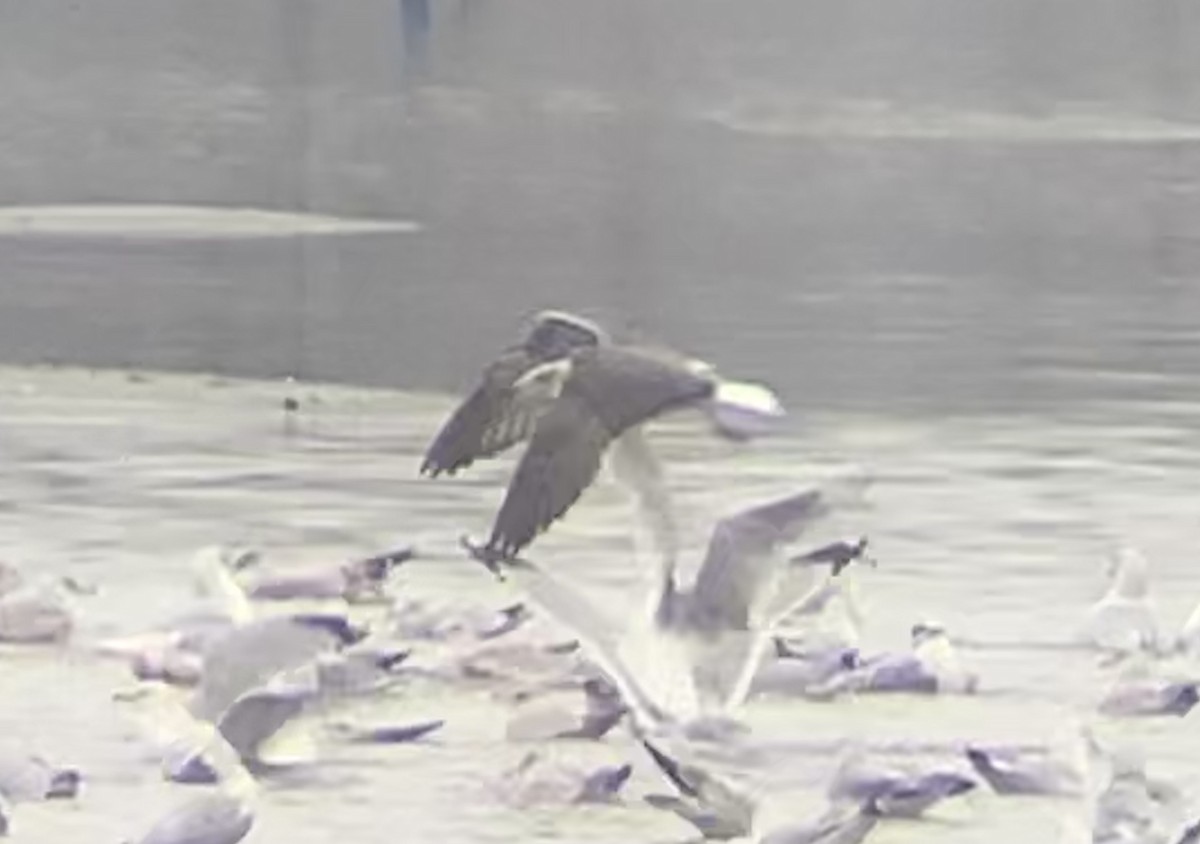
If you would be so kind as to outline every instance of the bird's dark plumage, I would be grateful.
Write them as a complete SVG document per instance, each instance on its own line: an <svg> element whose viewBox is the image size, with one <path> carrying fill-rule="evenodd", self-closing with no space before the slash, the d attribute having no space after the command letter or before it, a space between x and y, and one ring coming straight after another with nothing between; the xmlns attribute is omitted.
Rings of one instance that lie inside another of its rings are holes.
<svg viewBox="0 0 1200 844"><path fill-rule="evenodd" d="M419 473L435 477L443 472L451 475L478 459L492 456L531 436L544 408L521 401L514 386L519 379L536 366L567 357L578 349L597 345L606 339L599 328L571 315L549 312L540 315L523 343L505 350L484 372L483 380L443 425L424 457Z"/></svg>
<svg viewBox="0 0 1200 844"><path fill-rule="evenodd" d="M715 389L714 379L688 370L677 362L634 349L604 346L581 349L572 354L570 371L553 406L541 417L501 505L487 548L503 557L511 556L530 543L537 534L563 515L596 477L605 451L613 440L632 427L669 410L683 407L710 397Z"/></svg>

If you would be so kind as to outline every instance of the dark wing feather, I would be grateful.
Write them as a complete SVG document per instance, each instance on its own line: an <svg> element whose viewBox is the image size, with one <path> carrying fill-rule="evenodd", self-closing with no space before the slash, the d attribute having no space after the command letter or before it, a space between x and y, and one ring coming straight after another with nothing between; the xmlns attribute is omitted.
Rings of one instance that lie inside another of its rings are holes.
<svg viewBox="0 0 1200 844"><path fill-rule="evenodd" d="M542 419L511 481L496 519L487 549L508 558L531 542L536 535L565 513L597 475L604 452L612 438L608 430L577 397L563 395Z"/></svg>
<svg viewBox="0 0 1200 844"><path fill-rule="evenodd" d="M533 435L542 408L520 400L512 385L540 361L521 347L508 351L487 368L482 382L465 401L458 406L440 430L425 455L419 472L434 477L443 472L453 474L480 458L492 456Z"/></svg>
<svg viewBox="0 0 1200 844"><path fill-rule="evenodd" d="M507 558L518 552L557 519L564 515L596 477L604 452L612 441L629 428L671 408L687 405L712 394L712 381L654 357L612 347L597 347L579 351L573 359L572 372L551 410L543 416L509 486L496 520L487 548Z"/></svg>
<svg viewBox="0 0 1200 844"><path fill-rule="evenodd" d="M775 550L781 545L793 540L826 510L819 490L811 489L742 512L718 522L712 533L705 559L697 575L693 591L694 613L706 623L738 630L747 630L753 607L776 574Z"/></svg>

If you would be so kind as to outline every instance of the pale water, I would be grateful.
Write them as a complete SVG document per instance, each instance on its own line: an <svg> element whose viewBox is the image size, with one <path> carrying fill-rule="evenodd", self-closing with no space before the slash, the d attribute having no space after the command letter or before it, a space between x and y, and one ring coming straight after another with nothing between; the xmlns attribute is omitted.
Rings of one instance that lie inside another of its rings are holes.
<svg viewBox="0 0 1200 844"><path fill-rule="evenodd" d="M67 574L98 584L100 595L78 599L80 625L73 646L4 649L0 712L4 736L86 772L86 787L78 803L20 807L15 839L50 844L122 840L190 791L163 783L153 752L109 696L131 681L120 664L88 657L84 646L98 636L137 630L189 605L189 553L207 542L241 542L265 547L277 564L333 560L411 540L424 553L395 577L395 592L471 600L503 598L487 575L458 552L457 535L486 531L511 465L508 459L478 465L462 480L417 479L418 455L450 406L449 397L313 385L245 382L212 377L8 368L0 379L4 416L0 555L32 572ZM655 428L698 554L714 516L798 486L849 462L869 466L878 476L864 520L881 564L858 574L867 612L866 647L901 649L913 621L935 617L969 645L964 655L982 675L982 693L966 698L862 698L823 704L776 700L752 702L746 714L763 755L740 769L768 795L771 816L798 818L814 811L839 737L862 736L874 747L903 755L947 751L968 738L1040 742L1094 704L1106 681L1093 653L1063 649L1103 586L1104 555L1119 538L1140 544L1151 559L1162 619L1178 625L1200 595L1194 557L1200 534L1193 503L1200 403L1098 405L1077 416L985 415L918 419L848 413L796 413L785 434L744 447L717 442L685 417ZM330 746L312 784L267 784L253 841L677 841L690 835L680 822L640 804L639 794L665 785L622 729L598 746L560 747L567 757L629 759L638 769L621 806L518 811L501 802L491 782L529 748L503 739L507 708L484 693L421 684L367 707L366 714L391 720L444 717L446 730L419 746L365 749ZM611 612L633 605L640 580L630 561L626 500L604 479L535 547L537 560L579 583ZM929 823L884 823L872 841L1005 842L1017 835L1049 842L1061 819L1082 809L1070 800L1001 799L984 792L947 808ZM1103 722L1101 731L1145 750L1155 770L1200 798L1199 745L1187 719ZM289 424L280 405L285 394L299 397L302 407Z"/></svg>

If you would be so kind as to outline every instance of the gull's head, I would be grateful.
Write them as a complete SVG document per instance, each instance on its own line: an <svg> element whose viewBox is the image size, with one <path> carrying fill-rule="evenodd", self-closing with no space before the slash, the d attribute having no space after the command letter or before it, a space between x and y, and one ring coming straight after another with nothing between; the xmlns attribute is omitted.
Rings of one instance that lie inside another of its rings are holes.
<svg viewBox="0 0 1200 844"><path fill-rule="evenodd" d="M73 768L65 768L57 770L52 774L50 784L45 795L47 799L70 799L78 795L83 779L81 772Z"/></svg>
<svg viewBox="0 0 1200 844"><path fill-rule="evenodd" d="M1108 564L1108 574L1111 580L1110 592L1124 598L1143 598L1148 594L1149 564L1145 557L1134 546L1122 545L1111 557Z"/></svg>
<svg viewBox="0 0 1200 844"><path fill-rule="evenodd" d="M930 642L947 639L947 633L943 625L936 621L928 619L915 623L911 629L911 639L912 647L916 648Z"/></svg>

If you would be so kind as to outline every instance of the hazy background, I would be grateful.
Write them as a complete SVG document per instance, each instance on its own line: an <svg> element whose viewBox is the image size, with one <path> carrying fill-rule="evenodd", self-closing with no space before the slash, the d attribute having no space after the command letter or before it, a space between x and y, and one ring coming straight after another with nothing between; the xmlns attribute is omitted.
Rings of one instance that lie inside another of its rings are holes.
<svg viewBox="0 0 1200 844"><path fill-rule="evenodd" d="M111 698L130 679L124 664L89 657L96 637L138 632L188 606L188 558L198 546L229 541L265 549L271 565L333 561L413 541L422 553L397 576L397 597L440 597L447 607L514 600L461 554L459 535L486 536L516 456L481 462L461 479L418 479L419 457L453 402L423 390L461 391L537 307L581 309L623 335L655 337L777 387L791 412L780 434L749 445L718 441L686 413L655 427L694 565L716 517L786 492L848 462L868 467L878 479L861 522L881 565L862 571L865 653L905 650L915 621L942 621L982 679L980 695L809 703L756 698L744 714L768 754L742 770L776 797L791 822L814 816L836 755L799 746L848 738L882 746L935 744L960 766L963 741L1040 741L1093 708L1113 677L1093 653L1066 648L1104 586L1106 556L1121 541L1146 551L1164 634L1172 636L1200 596L1195 485L1200 467L1200 5L1193 0L432 0L16 0L0 3L0 363L53 362L354 381L407 391L236 382L225 378L0 367L0 560L97 584L69 648L4 649L0 733L86 773L79 804L20 808L18 838L51 844L128 840L181 795ZM314 789L266 783L254 842L392 844L402 828L414 842L667 842L685 838L684 824L640 801L665 784L625 732L588 747L636 765L625 805L592 810L511 811L492 791L531 746L504 739L511 710L487 689L416 685L351 714L403 722L439 716L448 726L432 741L404 748L329 747ZM63 204L101 209L131 203L261 209L414 223L416 230L347 235L232 237L213 228L172 237L143 230L40 233L23 230L12 207ZM645 579L629 552L627 498L604 476L533 550L608 611L643 605ZM980 795L930 824L884 824L870 840L882 844L1045 842L1083 803ZM1102 722L1152 762L1151 773L1183 788L1190 823L1200 802L1200 733L1178 718ZM301 412L284 419L283 394L301 397Z"/></svg>
<svg viewBox="0 0 1200 844"><path fill-rule="evenodd" d="M527 312L546 305L580 309L624 332L653 336L777 385L790 404L933 412L1061 407L1077 399L1162 395L1200 370L1200 244L1200 7L1190 2L1086 0L754 0L343 0L110 0L97 4L47 0L0 5L0 200L8 204L157 202L252 207L415 221L420 232L271 239L0 236L0 359L177 368L458 390L496 348L512 340Z"/></svg>

